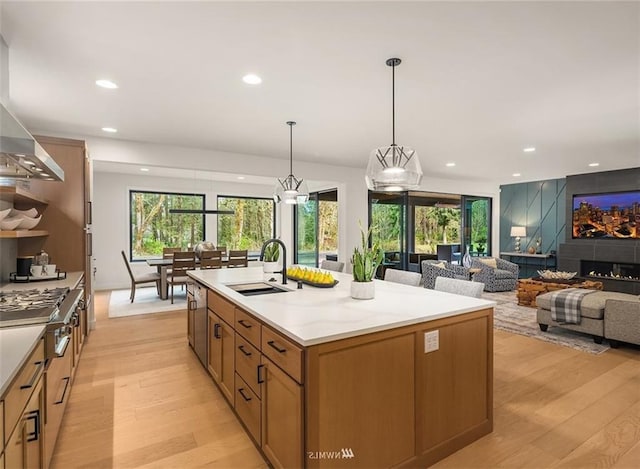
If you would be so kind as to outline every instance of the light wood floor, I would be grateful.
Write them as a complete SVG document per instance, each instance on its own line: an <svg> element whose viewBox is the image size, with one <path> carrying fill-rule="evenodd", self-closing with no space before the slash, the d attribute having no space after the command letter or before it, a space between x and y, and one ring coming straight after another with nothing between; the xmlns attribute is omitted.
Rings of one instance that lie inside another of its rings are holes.
<svg viewBox="0 0 640 469"><path fill-rule="evenodd" d="M83 352L52 463L52 468L184 468L201 467L242 468L266 467L265 463L187 344L185 311L115 319L107 319L108 294L98 293L96 300L97 329L93 331ZM550 467L593 468L640 468L640 348L626 347L595 356L533 339L496 330L494 338L494 432L437 464L437 468Z"/></svg>

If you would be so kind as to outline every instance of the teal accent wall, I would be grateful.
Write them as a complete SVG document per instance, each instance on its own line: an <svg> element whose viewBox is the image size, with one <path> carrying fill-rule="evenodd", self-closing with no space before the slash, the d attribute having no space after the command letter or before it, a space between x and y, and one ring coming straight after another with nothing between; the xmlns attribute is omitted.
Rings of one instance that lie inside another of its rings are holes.
<svg viewBox="0 0 640 469"><path fill-rule="evenodd" d="M536 239L541 238L541 252L558 251L558 246L566 240L566 178L500 186L500 252L514 250L514 239L510 235L511 226L526 226L526 238L521 239L521 251L527 252L528 248L536 245ZM535 271L541 268L537 260L527 261L527 265L521 267L520 277L526 277L535 276Z"/></svg>

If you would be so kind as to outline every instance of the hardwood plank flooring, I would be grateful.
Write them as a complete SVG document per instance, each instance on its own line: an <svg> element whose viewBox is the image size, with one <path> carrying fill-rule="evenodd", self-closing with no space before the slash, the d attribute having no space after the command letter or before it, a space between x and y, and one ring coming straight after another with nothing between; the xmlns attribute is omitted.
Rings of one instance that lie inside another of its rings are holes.
<svg viewBox="0 0 640 469"><path fill-rule="evenodd" d="M173 312L114 319L107 318L109 292L96 294L97 329L92 332L84 349L52 461L52 469L81 468L263 468L267 465L207 373L188 346L186 336L186 311ZM625 346L596 356L526 337L496 330L494 336L494 432L436 464L435 468L491 468L495 467L552 468L558 467L635 469L640 466L640 347Z"/></svg>

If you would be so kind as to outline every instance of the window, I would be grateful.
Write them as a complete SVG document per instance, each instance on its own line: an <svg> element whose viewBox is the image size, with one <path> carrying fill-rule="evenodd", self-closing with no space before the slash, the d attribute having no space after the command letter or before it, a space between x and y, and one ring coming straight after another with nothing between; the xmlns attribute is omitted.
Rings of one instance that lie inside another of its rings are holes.
<svg viewBox="0 0 640 469"><path fill-rule="evenodd" d="M255 253L259 252L264 242L275 236L275 204L272 199L261 198L218 196L217 201L217 210L234 210L234 215L218 215L218 228L217 244L228 249L245 249Z"/></svg>
<svg viewBox="0 0 640 469"><path fill-rule="evenodd" d="M295 249L293 263L317 267L323 259L337 260L338 242L338 213L337 190L333 189L327 191L311 193L308 202L296 205L294 211L294 243Z"/></svg>
<svg viewBox="0 0 640 469"><path fill-rule="evenodd" d="M164 247L180 247L185 249L205 239L204 220L204 214L169 214L170 209L205 209L205 196L201 194L190 194L138 191L131 190L130 195L130 257L133 261L161 257Z"/></svg>

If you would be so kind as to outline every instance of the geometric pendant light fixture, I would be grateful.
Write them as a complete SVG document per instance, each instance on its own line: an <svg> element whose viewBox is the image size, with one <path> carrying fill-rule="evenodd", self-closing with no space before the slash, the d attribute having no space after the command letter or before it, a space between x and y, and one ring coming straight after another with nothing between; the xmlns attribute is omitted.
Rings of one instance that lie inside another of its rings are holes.
<svg viewBox="0 0 640 469"><path fill-rule="evenodd" d="M400 58L391 58L386 61L386 65L392 67L392 145L376 148L371 152L365 177L368 189L378 191L401 191L418 189L423 175L418 156L415 150L407 146L397 145L395 141L395 67L401 63Z"/></svg>
<svg viewBox="0 0 640 469"><path fill-rule="evenodd" d="M289 174L286 178L277 180L273 198L276 203L284 202L286 204L302 204L306 203L309 197L309 192L307 184L305 180L296 178L293 174L292 165L292 130L296 122L292 121L285 122L290 128L290 169Z"/></svg>

